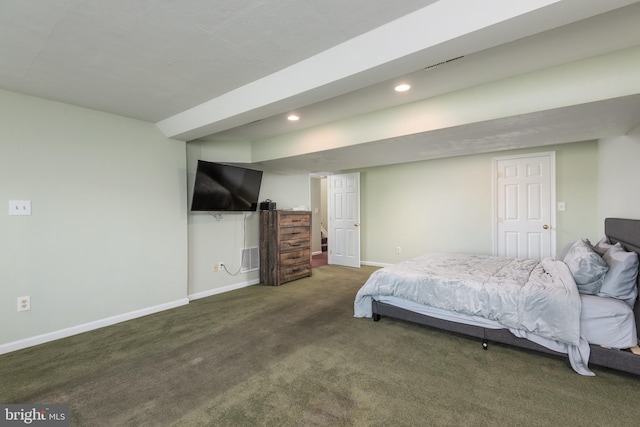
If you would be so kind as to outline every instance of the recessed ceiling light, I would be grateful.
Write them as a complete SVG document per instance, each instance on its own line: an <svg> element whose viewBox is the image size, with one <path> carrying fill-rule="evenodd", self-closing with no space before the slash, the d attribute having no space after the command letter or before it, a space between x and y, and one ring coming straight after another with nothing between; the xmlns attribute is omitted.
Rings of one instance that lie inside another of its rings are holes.
<svg viewBox="0 0 640 427"><path fill-rule="evenodd" d="M409 90L411 86L408 84L403 84L405 83L401 84L400 84L395 87L395 91L400 92L404 92Z"/></svg>
<svg viewBox="0 0 640 427"><path fill-rule="evenodd" d="M287 117L287 119L290 121L297 121L301 118L298 115L292 114Z"/></svg>

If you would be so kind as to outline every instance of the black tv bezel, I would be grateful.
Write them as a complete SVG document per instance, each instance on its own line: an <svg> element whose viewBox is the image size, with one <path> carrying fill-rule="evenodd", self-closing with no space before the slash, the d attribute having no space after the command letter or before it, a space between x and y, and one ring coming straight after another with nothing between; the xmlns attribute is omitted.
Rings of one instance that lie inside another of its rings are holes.
<svg viewBox="0 0 640 427"><path fill-rule="evenodd" d="M230 164L214 162L203 160L198 160L194 182L190 210L192 212L254 212L258 210L259 204L259 197L262 181L263 171ZM217 169L221 171L230 170L235 171L234 174L240 172L252 176L253 181L252 186L257 186L257 192L255 192L255 200L246 200L251 206L244 208L233 203L231 208L225 208L218 205L210 205L202 203L203 197L206 198L206 194L202 192L198 192L199 176L200 172L229 191L235 196L237 196L239 187L234 189L229 183L211 174L212 169Z"/></svg>

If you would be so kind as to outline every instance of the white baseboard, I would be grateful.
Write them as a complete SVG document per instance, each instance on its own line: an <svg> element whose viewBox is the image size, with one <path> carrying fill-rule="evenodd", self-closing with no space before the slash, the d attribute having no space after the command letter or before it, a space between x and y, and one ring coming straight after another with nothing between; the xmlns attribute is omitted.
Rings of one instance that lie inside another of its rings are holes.
<svg viewBox="0 0 640 427"><path fill-rule="evenodd" d="M250 281L249 281L231 285L219 288L212 289L196 293L190 294L188 296L189 301L190 301L215 295L235 290L254 285L259 284L259 279L255 279Z"/></svg>
<svg viewBox="0 0 640 427"><path fill-rule="evenodd" d="M179 306L186 305L193 300L210 296L254 285L259 283L259 279L254 280L192 294L185 298L159 305L122 314L51 332L0 345L0 354L4 354L74 335L86 332L119 323L152 314L171 309Z"/></svg>
<svg viewBox="0 0 640 427"><path fill-rule="evenodd" d="M110 317L67 328L0 345L0 354L8 353L63 338L101 328L148 315L167 310L180 306L188 304L189 298L183 298L178 300Z"/></svg>
<svg viewBox="0 0 640 427"><path fill-rule="evenodd" d="M361 261L361 265L371 266L380 267L384 267L389 266L394 264L391 263L385 263L366 261Z"/></svg>

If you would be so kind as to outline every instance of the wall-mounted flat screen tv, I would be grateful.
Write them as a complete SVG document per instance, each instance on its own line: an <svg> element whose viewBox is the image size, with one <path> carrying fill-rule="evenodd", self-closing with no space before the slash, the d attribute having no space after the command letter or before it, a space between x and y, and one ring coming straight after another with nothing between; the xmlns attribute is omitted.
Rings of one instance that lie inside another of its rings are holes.
<svg viewBox="0 0 640 427"><path fill-rule="evenodd" d="M258 206L258 200L263 172L236 166L222 164L199 160L197 167L192 202L191 211L256 211Z"/></svg>

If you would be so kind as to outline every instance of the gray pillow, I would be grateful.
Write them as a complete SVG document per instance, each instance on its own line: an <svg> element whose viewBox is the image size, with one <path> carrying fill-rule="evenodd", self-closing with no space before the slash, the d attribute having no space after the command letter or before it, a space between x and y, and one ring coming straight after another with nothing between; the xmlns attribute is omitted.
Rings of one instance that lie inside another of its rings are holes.
<svg viewBox="0 0 640 427"><path fill-rule="evenodd" d="M619 242L608 249L603 257L609 266L609 271L605 277L600 290L597 295L602 296L616 298L624 301L633 309L637 296L637 279L639 262L638 255L634 252L626 252Z"/></svg>
<svg viewBox="0 0 640 427"><path fill-rule="evenodd" d="M612 247L613 246L609 240L608 237L604 236L594 247L595 251L602 256L606 253L606 251Z"/></svg>
<svg viewBox="0 0 640 427"><path fill-rule="evenodd" d="M579 240L570 247L563 260L571 272L578 288L579 293L584 294L597 294L600 290L609 267L599 254L595 252L588 240Z"/></svg>

